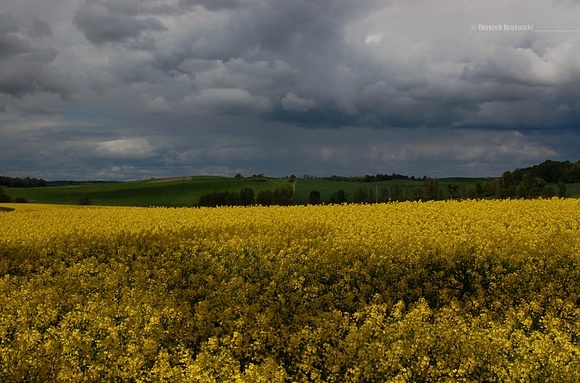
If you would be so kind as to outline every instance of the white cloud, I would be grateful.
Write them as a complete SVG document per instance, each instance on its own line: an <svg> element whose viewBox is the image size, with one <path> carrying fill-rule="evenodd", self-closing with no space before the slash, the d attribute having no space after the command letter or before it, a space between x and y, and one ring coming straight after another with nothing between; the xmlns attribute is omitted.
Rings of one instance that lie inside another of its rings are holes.
<svg viewBox="0 0 580 383"><path fill-rule="evenodd" d="M383 39L383 34L381 33L374 33L376 34L371 34L367 35L364 41L365 44L375 46L380 45Z"/></svg>
<svg viewBox="0 0 580 383"><path fill-rule="evenodd" d="M95 145L96 149L97 155L107 157L133 159L143 159L148 158L156 154L154 147L150 145L146 139L142 138L124 138L99 142Z"/></svg>

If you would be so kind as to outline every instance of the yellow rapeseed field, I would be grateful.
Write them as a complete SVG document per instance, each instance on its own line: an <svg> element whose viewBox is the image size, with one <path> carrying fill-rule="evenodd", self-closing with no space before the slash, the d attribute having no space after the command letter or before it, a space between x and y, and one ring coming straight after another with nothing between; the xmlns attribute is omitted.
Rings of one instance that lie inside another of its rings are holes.
<svg viewBox="0 0 580 383"><path fill-rule="evenodd" d="M0 213L0 382L38 381L74 382L123 381L146 382L365 382L491 381L580 382L580 201L575 199L513 200L276 207L170 208L46 208Z"/></svg>

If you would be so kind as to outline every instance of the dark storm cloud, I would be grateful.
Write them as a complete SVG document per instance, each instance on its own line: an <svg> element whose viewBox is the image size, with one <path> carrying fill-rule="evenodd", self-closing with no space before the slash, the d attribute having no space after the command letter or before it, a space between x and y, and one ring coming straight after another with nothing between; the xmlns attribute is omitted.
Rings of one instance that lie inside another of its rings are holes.
<svg viewBox="0 0 580 383"><path fill-rule="evenodd" d="M9 14L0 11L0 93L14 97L23 97L24 95L42 92L55 93L67 98L70 90L65 77L52 65L58 52L52 46L32 41L36 36L50 36L50 29L47 24L36 18L32 30L27 30L26 25L19 25L18 20ZM32 31L32 35L27 34Z"/></svg>
<svg viewBox="0 0 580 383"><path fill-rule="evenodd" d="M233 173L309 174L398 172L416 175L496 175L507 169L551 159L578 159L580 116L580 33L481 32L478 24L533 23L535 28L580 28L577 17L580 7L572 2L529 0L503 3L498 0L424 2L325 0L59 0L49 3L38 0L9 1L0 18L0 133L12 140L0 148L0 161L10 161L9 150L33 152L28 160L49 166L46 157L50 156L50 175L62 167L67 173L121 179L205 172ZM77 171L67 157L55 156L57 151L75 154ZM40 154L38 142L46 142Z"/></svg>
<svg viewBox="0 0 580 383"><path fill-rule="evenodd" d="M30 35L35 37L50 36L52 35L52 31L49 24L44 21L37 16L33 18L32 25L30 28Z"/></svg>
<svg viewBox="0 0 580 383"><path fill-rule="evenodd" d="M164 24L154 17L148 16L142 16L146 11L140 2L136 1L127 1L123 2L102 0L88 0L83 2L76 12L74 18L74 22L89 41L95 44L112 43L123 43L131 40L138 41L141 39L151 40L151 36L147 36L147 32L152 31L161 31L166 30Z"/></svg>
<svg viewBox="0 0 580 383"><path fill-rule="evenodd" d="M178 5L188 7L197 5L202 6L209 10L213 11L217 11L227 9L235 9L241 7L244 1L238 0L180 0Z"/></svg>
<svg viewBox="0 0 580 383"><path fill-rule="evenodd" d="M32 49L30 42L16 35L19 29L15 19L10 15L0 12L0 59L4 59L18 54L30 52Z"/></svg>

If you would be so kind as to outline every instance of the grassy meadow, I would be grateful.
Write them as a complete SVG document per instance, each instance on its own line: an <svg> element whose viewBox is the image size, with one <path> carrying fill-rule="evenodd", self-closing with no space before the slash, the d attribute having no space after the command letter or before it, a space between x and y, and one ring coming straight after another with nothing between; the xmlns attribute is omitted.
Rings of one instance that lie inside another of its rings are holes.
<svg viewBox="0 0 580 383"><path fill-rule="evenodd" d="M201 195L216 192L238 192L244 188L252 188L256 194L263 190L273 190L289 183L288 178L238 178L214 176L193 176L122 182L100 183L91 183L75 185L20 188L2 187L3 191L13 198L24 197L27 201L43 204L80 205L82 198L88 198L91 205L148 207L152 206L179 207L196 206ZM309 179L298 178L293 185L294 191L292 198L292 205L306 205L311 191L318 191L321 196L320 203L329 203L333 194L341 189L345 192L348 202L354 202L357 190L362 188L366 190L374 201L378 193L378 201L396 200L394 190L398 188L400 193L399 200L413 200L413 190L426 187L423 180L393 180L377 182L338 181L319 178ZM444 178L437 180L444 199L450 199L447 184L453 183L458 186L459 195L464 196L466 187L486 179L472 178ZM571 197L580 197L580 184L567 184L567 194ZM557 184L549 184L554 190L558 190Z"/></svg>
<svg viewBox="0 0 580 383"><path fill-rule="evenodd" d="M139 181L104 183L28 188L3 188L4 192L14 198L23 197L28 201L35 201L39 203L50 204L78 205L82 197L87 197L92 205L125 206L147 207L152 206L180 207L193 206L197 203L201 195L212 192L227 191L238 191L243 188L252 188L256 193L262 190L271 190L288 183L288 179L274 179L270 178L259 181L251 178L237 179L228 177L210 176L193 176L187 177L143 180Z"/></svg>

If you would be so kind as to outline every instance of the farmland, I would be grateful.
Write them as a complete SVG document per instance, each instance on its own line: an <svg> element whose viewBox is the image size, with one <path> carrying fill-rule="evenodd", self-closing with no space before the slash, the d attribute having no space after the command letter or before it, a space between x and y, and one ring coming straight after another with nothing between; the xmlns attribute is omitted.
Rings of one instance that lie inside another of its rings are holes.
<svg viewBox="0 0 580 383"><path fill-rule="evenodd" d="M40 203L54 204L77 205L82 197L87 197L91 204L97 205L120 206L135 206L139 207L158 206L172 207L191 206L197 204L200 196L207 193L226 190L237 191L246 187L252 188L256 191L274 189L289 182L287 179L261 179L257 181L250 178L240 180L235 178L212 176L195 176L164 179L156 179L126 182L120 182L72 185L68 186L35 187L29 188L4 188L5 192L14 197L22 197L29 201L36 201Z"/></svg>
<svg viewBox="0 0 580 383"><path fill-rule="evenodd" d="M367 205L198 208L61 207L0 213L0 381L57 381L318 382L421 381L543 381L574 382L580 380L580 203L576 199L413 202Z"/></svg>
<svg viewBox="0 0 580 383"><path fill-rule="evenodd" d="M2 190L13 198L23 198L27 201L49 204L77 205L81 203L106 206L129 206L146 207L153 206L176 207L190 207L196 205L202 195L224 192L237 193L244 189L251 188L256 196L261 191L271 191L289 184L294 188L290 204L303 205L308 203L310 193L316 191L320 193L320 202L327 204L333 202L332 198L339 190L343 190L348 202L383 202L399 200L411 200L420 198L414 193L425 188L425 180L405 179L372 182L340 181L319 178L297 179L293 183L287 178L276 178L256 177L240 178L209 176L192 176L124 182L92 183L43 187L3 187ZM479 182L486 182L486 179L468 178L446 178L437 180L442 199L451 199L447 186L454 183L457 187L457 197L464 197L467 188ZM567 185L567 196L580 197L580 183ZM362 192L366 193L366 199L357 198L357 193ZM554 190L558 191L558 184L546 184Z"/></svg>

